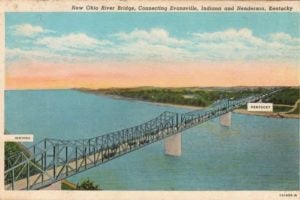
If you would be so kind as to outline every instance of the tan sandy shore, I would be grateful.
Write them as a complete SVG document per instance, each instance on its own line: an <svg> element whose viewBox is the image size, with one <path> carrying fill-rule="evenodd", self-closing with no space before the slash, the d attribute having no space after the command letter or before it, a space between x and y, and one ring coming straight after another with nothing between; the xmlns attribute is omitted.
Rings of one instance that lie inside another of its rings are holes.
<svg viewBox="0 0 300 200"><path fill-rule="evenodd" d="M235 109L233 112L241 114L252 115L269 117L276 118L300 118L300 115L294 114L279 113L269 112L250 112L245 109ZM111 96L111 97L119 99L123 99L139 101L144 102L155 105L163 106L167 106L181 108L194 109L192 110L203 109L206 107L201 107L186 105L181 105L168 103L164 103L145 101L141 100L117 96Z"/></svg>
<svg viewBox="0 0 300 200"><path fill-rule="evenodd" d="M86 92L92 94L106 96L115 99L125 100L136 101L147 103L160 106L167 106L181 108L193 109L194 110L199 109L203 109L204 107L193 106L189 105L184 105L168 103L155 102L144 100L138 99L127 97L126 97L115 95L106 94L102 93L98 93L86 91L82 91L82 92Z"/></svg>
<svg viewBox="0 0 300 200"><path fill-rule="evenodd" d="M276 118L300 118L300 115L296 114L277 113L271 112L250 112L245 109L235 109L233 112L241 114L252 115L269 117ZM192 110L203 109L206 107L200 107L187 105L183 105L167 103L163 103L147 101L139 100L140 99L129 98L118 96L113 95L109 95L110 97L118 99L123 99L139 101L144 102L151 104L162 106L167 106L181 108L194 109Z"/></svg>
<svg viewBox="0 0 300 200"><path fill-rule="evenodd" d="M245 109L235 109L233 112L241 114L250 115L262 116L266 117L279 118L294 118L299 119L300 117L300 115L296 114L277 113L271 112L250 112ZM186 105L179 105L167 103L163 103L147 102L155 105L168 106L182 108L187 108L195 110L198 109L204 109L205 107L190 106Z"/></svg>
<svg viewBox="0 0 300 200"><path fill-rule="evenodd" d="M116 99L130 100L144 102L155 105L162 106L167 106L181 108L185 108L194 110L201 109L205 108L206 107L202 107L187 105L183 105L168 103L164 103L147 101L138 99L125 97L114 95L109 95L102 93L95 93L87 91L83 91L86 92L91 93L97 95L101 95L110 97ZM237 113L242 114L252 115L269 117L278 118L300 118L300 115L296 114L277 113L271 112L250 112L245 109L235 109L233 112Z"/></svg>
<svg viewBox="0 0 300 200"><path fill-rule="evenodd" d="M277 118L300 118L300 115L296 114L277 113L271 112L250 112L245 109L235 109L233 112L241 114L252 115L268 117ZM162 106L166 106L182 108L186 108L195 110L199 109L203 109L206 107L201 107L185 105L181 105L168 103L162 103L146 101L139 100L135 99L131 99L131 100L133 100L144 102L151 104ZM125 98L128 100L130 100L130 99L131 98ZM117 97L120 99L122 99L122 97Z"/></svg>
<svg viewBox="0 0 300 200"><path fill-rule="evenodd" d="M188 105L182 105L176 104L166 103L152 102L148 101L136 100L139 101L145 102L147 103L156 105L161 106L166 106L173 107L182 108L193 109L193 110L202 109L206 107L200 107Z"/></svg>
<svg viewBox="0 0 300 200"><path fill-rule="evenodd" d="M296 114L288 114L282 113L266 112L250 112L245 109L237 109L233 111L236 113L251 115L262 116L276 118L298 118L299 120L300 116L300 115Z"/></svg>

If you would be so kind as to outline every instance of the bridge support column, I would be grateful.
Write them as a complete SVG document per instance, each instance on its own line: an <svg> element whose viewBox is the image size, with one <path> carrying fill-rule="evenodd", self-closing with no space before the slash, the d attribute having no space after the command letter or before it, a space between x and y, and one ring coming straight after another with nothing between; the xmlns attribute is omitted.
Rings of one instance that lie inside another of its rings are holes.
<svg viewBox="0 0 300 200"><path fill-rule="evenodd" d="M164 140L165 152L166 155L177 156L181 156L181 133L177 133L179 134L176 134L167 138Z"/></svg>
<svg viewBox="0 0 300 200"><path fill-rule="evenodd" d="M59 182L56 182L52 184L47 187L46 187L41 190L61 190L61 185L62 181L57 181Z"/></svg>
<svg viewBox="0 0 300 200"><path fill-rule="evenodd" d="M225 114L220 116L220 124L224 126L230 127L231 125L231 114L233 113L229 112Z"/></svg>

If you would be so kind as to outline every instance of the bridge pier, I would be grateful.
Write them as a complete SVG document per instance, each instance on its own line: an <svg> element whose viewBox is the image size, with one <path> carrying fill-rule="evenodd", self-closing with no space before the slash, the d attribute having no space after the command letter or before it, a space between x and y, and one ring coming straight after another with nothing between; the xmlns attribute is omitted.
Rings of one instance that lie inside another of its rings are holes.
<svg viewBox="0 0 300 200"><path fill-rule="evenodd" d="M231 117L232 113L230 112L229 112L225 114L220 116L220 124L224 126L230 127L231 125Z"/></svg>
<svg viewBox="0 0 300 200"><path fill-rule="evenodd" d="M165 153L166 155L177 156L181 156L181 133L177 133L179 134L176 134L165 139L164 141Z"/></svg>

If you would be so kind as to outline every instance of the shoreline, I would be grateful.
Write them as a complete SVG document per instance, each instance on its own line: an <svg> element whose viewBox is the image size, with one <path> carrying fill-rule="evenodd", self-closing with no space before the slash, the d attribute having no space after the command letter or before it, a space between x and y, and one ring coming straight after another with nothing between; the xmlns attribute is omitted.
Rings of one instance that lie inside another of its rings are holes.
<svg viewBox="0 0 300 200"><path fill-rule="evenodd" d="M127 97L120 96L116 95L112 95L99 92L99 93L88 91L78 90L78 91L92 94L97 95L106 96L111 98L120 100L137 101L151 104L159 106L166 106L178 108L183 108L195 110L199 109L203 109L206 107L201 107L188 105L184 105L168 103L155 102L144 100ZM300 115L296 114L277 113L271 112L250 112L245 109L243 109L239 108L241 109L236 109L232 111L232 112L240 114L249 115L253 115L266 117L271 118L284 118L299 119L300 117Z"/></svg>
<svg viewBox="0 0 300 200"><path fill-rule="evenodd" d="M81 92L82 92L96 95L109 97L113 99L122 100L134 101L138 101L140 102L152 104L160 106L166 106L180 108L186 108L195 110L198 109L202 109L206 107L201 107L189 105L174 104L170 103L155 102L151 101L144 100L133 98L121 96L108 94L103 93L99 92L99 93L87 91L77 90Z"/></svg>
<svg viewBox="0 0 300 200"><path fill-rule="evenodd" d="M146 101L134 99L132 100L135 100L151 104L159 106L166 106L178 108L185 108L194 110L203 109L206 107L200 107L188 105L173 104L171 103L164 103L156 102Z"/></svg>
<svg viewBox="0 0 300 200"><path fill-rule="evenodd" d="M296 114L277 113L271 112L252 112L248 111L245 109L235 109L233 112L240 114L249 115L261 116L271 118L282 118L299 119L300 117L300 115Z"/></svg>

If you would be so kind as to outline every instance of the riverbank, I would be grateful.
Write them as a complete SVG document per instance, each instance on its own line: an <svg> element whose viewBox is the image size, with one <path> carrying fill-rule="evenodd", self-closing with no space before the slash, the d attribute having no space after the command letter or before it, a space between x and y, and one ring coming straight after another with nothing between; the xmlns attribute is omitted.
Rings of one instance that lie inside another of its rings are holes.
<svg viewBox="0 0 300 200"><path fill-rule="evenodd" d="M138 101L147 103L160 106L168 106L172 107L189 109L192 110L203 109L206 107L195 106L191 105L187 105L171 103L153 102L155 101L144 100L137 98L127 97L113 94L109 94L104 92L100 92L98 91L96 92L92 90L79 90L79 91L88 93L96 95L100 95L109 97L115 99L133 101ZM298 114L289 114L286 112L252 112L245 110L247 109L235 109L233 112L241 114L252 115L268 117L277 118L294 118L299 119L300 115ZM284 105L280 105L283 106L292 107L294 106Z"/></svg>
<svg viewBox="0 0 300 200"><path fill-rule="evenodd" d="M177 104L167 103L156 102L144 100L139 99L135 98L126 97L122 96L108 94L102 93L91 92L89 91L80 90L78 91L83 92L96 95L109 97L113 99L124 100L133 101L137 101L147 103L154 105L161 106L166 106L180 108L192 109L193 110L206 108L204 107L188 105Z"/></svg>
<svg viewBox="0 0 300 200"><path fill-rule="evenodd" d="M75 184L68 180L64 179L61 181L61 190L76 190L77 188L76 184Z"/></svg>
<svg viewBox="0 0 300 200"><path fill-rule="evenodd" d="M277 113L271 112L256 112L250 111L252 112L245 110L247 109L235 109L233 112L241 114L252 115L268 117L275 118L290 118L299 119L300 117L300 115L296 114Z"/></svg>
<svg viewBox="0 0 300 200"><path fill-rule="evenodd" d="M268 117L275 118L288 118L299 119L300 117L300 115L296 114L279 113L269 112L256 112L250 111L252 112L245 110L247 109L236 109L232 112L236 113L248 115L252 115ZM203 109L206 107L198 107L194 106L180 105L165 103L163 103L147 102L155 105L164 106L168 106L180 108L186 108L195 110L199 109Z"/></svg>

